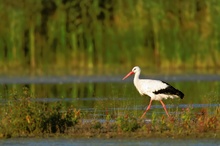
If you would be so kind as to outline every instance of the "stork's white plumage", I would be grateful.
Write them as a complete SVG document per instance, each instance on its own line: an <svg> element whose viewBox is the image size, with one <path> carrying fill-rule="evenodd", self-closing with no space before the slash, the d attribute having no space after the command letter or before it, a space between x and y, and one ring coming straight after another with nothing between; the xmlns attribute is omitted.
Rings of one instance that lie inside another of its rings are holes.
<svg viewBox="0 0 220 146"><path fill-rule="evenodd" d="M145 79L139 79L139 77L141 70L138 66L135 66L132 70L132 71L127 74L123 79L123 80L130 76L130 75L135 74L134 76L134 80L133 81L136 88L142 96L143 95L147 95L152 98L151 99L149 104L147 108L141 117L142 118L145 116L146 112L150 109L152 102L152 100L156 100L160 101L168 117L170 117L168 113L165 105L162 100L163 99L172 98L176 98L180 97L181 99L185 96L184 95L180 90L176 89L167 83L159 80Z"/></svg>

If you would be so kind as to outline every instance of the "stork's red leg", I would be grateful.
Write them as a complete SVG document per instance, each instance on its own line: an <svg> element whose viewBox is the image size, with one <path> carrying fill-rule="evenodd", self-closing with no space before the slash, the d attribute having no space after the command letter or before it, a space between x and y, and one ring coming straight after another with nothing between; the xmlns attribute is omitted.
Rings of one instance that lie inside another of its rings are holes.
<svg viewBox="0 0 220 146"><path fill-rule="evenodd" d="M141 119L142 119L150 108L152 103L152 100L150 100L150 102L147 108L141 117Z"/></svg>
<svg viewBox="0 0 220 146"><path fill-rule="evenodd" d="M161 99L160 101L168 117L170 117L170 115L169 115L165 105L162 101Z"/></svg>

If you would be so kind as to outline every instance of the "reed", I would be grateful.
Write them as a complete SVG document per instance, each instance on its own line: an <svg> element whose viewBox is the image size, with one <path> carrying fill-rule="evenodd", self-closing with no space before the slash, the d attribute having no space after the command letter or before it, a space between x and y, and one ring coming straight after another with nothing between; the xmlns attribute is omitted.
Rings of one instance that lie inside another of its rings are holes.
<svg viewBox="0 0 220 146"><path fill-rule="evenodd" d="M186 68L217 68L220 64L218 60L220 55L219 42L220 16L219 10L220 2L207 0L201 1L194 0L177 2L172 0L169 1L153 0L104 1L98 0L93 1L81 0L73 0L63 1L59 0L53 1L27 1L19 0L15 2L9 2L2 0L0 2L0 13L2 21L0 25L0 65L1 73L8 73L13 74L16 67L16 73L23 74L92 74L98 70L102 74L106 74L106 70L117 73L122 71L119 69L115 70L115 68L129 68L134 65L138 64L143 67L156 68Z"/></svg>

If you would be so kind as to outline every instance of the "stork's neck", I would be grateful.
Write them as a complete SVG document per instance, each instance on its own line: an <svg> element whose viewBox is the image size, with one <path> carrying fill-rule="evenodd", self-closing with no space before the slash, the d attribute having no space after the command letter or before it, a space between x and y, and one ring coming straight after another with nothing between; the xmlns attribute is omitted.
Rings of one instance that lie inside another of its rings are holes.
<svg viewBox="0 0 220 146"><path fill-rule="evenodd" d="M139 71L135 73L134 78L134 83L139 81L140 71Z"/></svg>

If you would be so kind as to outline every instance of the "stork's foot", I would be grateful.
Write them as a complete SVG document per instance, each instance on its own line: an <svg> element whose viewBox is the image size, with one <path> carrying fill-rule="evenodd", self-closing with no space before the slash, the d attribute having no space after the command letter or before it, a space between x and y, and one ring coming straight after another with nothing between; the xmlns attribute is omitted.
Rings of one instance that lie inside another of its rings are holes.
<svg viewBox="0 0 220 146"><path fill-rule="evenodd" d="M172 116L170 116L168 117L171 122L175 122L175 118Z"/></svg>

